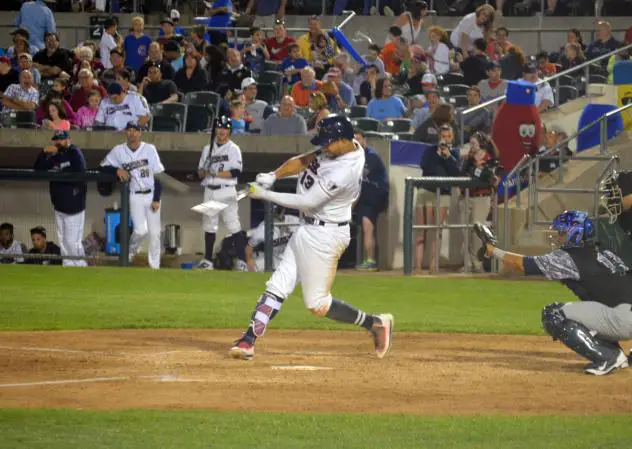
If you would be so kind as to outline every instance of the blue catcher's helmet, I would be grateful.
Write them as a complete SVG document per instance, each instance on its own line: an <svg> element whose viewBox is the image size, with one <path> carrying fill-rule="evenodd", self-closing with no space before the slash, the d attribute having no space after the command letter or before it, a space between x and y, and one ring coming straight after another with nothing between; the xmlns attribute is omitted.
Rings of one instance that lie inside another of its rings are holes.
<svg viewBox="0 0 632 449"><path fill-rule="evenodd" d="M550 227L550 240L551 246L555 248L563 247L580 247L594 236L594 226L592 220L588 217L588 213L583 211L565 211L556 217L553 221Z"/></svg>
<svg viewBox="0 0 632 449"><path fill-rule="evenodd" d="M325 147L334 142L345 139L353 140L354 136L354 128L349 118L339 115L328 115L316 124L316 135L310 140L313 145Z"/></svg>

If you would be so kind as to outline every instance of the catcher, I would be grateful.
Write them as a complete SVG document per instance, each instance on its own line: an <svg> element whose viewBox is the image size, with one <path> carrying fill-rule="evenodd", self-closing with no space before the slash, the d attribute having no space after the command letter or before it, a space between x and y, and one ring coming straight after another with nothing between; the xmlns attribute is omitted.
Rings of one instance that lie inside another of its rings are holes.
<svg viewBox="0 0 632 449"><path fill-rule="evenodd" d="M533 257L508 252L498 248L496 238L489 228L477 221L474 225L474 231L481 240L486 257L495 257L507 267L528 275L542 275L551 280L559 281L570 289L581 301L564 304L557 302L545 306L542 312L542 324L548 334L591 362L583 368L587 374L606 375L618 368L627 368L630 362L618 342L632 338L632 272L619 256L608 250L601 250L593 240L594 226L586 211L565 211L554 219L550 228L550 240L555 249L551 253Z"/></svg>

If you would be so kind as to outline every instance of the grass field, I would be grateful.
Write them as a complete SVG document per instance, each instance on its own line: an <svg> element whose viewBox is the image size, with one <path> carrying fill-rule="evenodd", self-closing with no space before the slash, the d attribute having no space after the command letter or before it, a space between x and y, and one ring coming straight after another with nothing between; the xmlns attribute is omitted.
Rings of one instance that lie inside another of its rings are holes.
<svg viewBox="0 0 632 449"><path fill-rule="evenodd" d="M460 448L621 448L629 446L632 424L631 416L422 416L363 414L326 414L222 413L215 411L159 410L135 410L104 412L74 410L0 409L0 448L156 448ZM9 266L0 268L0 330L120 329L129 328L241 328L247 323L252 306L261 292L266 275L234 273L105 268L81 270L52 267L40 268ZM397 331L527 334L541 335L539 316L542 306L555 300L564 301L573 299L567 291L554 283L463 279L429 279L342 275L336 281L334 295L368 311L387 311L397 316ZM300 295L295 294L287 303L272 327L291 329L344 329L340 325L315 318L305 311Z"/></svg>

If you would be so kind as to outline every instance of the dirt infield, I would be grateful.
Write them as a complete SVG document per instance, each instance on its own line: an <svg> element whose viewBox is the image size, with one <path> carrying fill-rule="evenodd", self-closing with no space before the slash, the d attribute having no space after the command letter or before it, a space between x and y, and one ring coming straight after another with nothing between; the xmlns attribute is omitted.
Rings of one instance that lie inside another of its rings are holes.
<svg viewBox="0 0 632 449"><path fill-rule="evenodd" d="M373 412L428 414L529 413L568 413L591 414L632 412L630 387L632 368L619 371L605 378L584 375L581 369L584 362L548 338L454 334L396 334L393 352L385 360L378 360L372 355L370 338L362 332L272 331L259 343L256 360L248 362L227 359L226 351L238 331L152 330L49 332L2 332L0 342L0 407L68 407L86 409L110 409L129 408L328 412Z"/></svg>

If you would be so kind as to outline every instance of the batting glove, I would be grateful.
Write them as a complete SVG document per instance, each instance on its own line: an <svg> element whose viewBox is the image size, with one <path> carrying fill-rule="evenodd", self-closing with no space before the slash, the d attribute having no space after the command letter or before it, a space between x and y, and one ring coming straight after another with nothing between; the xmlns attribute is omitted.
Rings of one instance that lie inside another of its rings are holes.
<svg viewBox="0 0 632 449"><path fill-rule="evenodd" d="M256 176L256 180L255 180L258 184L266 189L270 189L273 185L277 178L274 172L270 172L268 173L260 173Z"/></svg>
<svg viewBox="0 0 632 449"><path fill-rule="evenodd" d="M264 199L266 192L267 194L267 189L257 183L249 183L248 186L248 195L250 198L257 199Z"/></svg>

